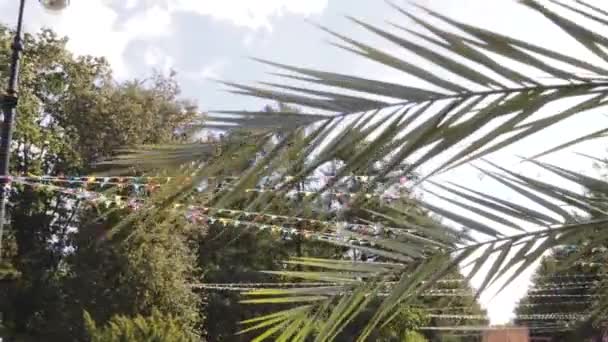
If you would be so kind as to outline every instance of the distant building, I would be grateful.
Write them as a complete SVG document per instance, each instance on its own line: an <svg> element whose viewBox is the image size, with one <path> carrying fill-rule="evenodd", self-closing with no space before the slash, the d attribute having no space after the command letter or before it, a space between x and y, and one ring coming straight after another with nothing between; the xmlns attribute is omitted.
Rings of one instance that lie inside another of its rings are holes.
<svg viewBox="0 0 608 342"><path fill-rule="evenodd" d="M504 328L500 328L490 329L483 331L482 338L482 342L531 342L528 329L524 327L506 327Z"/></svg>

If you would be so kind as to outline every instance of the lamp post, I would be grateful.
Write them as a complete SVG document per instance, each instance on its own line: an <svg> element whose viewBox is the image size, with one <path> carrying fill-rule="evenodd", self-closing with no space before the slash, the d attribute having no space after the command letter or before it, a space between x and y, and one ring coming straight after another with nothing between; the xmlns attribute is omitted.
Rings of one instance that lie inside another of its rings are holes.
<svg viewBox="0 0 608 342"><path fill-rule="evenodd" d="M2 241L6 212L6 204L10 190L10 186L11 182L9 170L10 160L10 148L15 115L19 97L18 90L18 82L20 69L21 57L23 50L23 19L26 0L20 0L17 25L12 46L12 55L7 88L5 93L0 99L3 115L3 121L0 133L0 262L2 259ZM39 0L40 4L49 11L58 11L66 8L69 4L71 0Z"/></svg>

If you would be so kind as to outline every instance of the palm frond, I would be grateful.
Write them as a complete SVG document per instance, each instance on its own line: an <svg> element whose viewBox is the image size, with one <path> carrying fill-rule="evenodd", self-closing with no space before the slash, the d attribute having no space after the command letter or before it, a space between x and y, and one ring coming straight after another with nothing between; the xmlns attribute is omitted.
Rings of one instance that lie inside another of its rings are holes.
<svg viewBox="0 0 608 342"><path fill-rule="evenodd" d="M606 25L607 12L579 0L576 6L557 1L522 0L523 4L562 30L602 62L597 64L455 20L421 6L422 15L392 4L394 8L425 31L414 31L397 24L388 29L351 17L352 23L400 50L395 54L321 27L337 41L336 46L404 76L404 82L384 81L261 60L256 61L280 70L276 75L283 81L261 83L254 86L224 82L234 93L303 106L303 113L228 111L212 113L211 118L218 121L211 126L231 130L224 141L197 151L198 145L157 149L141 149L116 160L116 165L169 166L198 162L204 166L198 177L219 175L237 160L248 158L260 150L270 151L262 160L238 171L244 174L234 187L222 190L211 202L217 207L226 207L244 198L246 206L262 212L284 200L286 195L327 162L344 161L330 180L320 186L311 200L338 187L342 178L369 168L375 171L349 205L362 213L361 219L391 225L394 230L373 236L350 231L326 242L398 262L400 266L319 259L292 259L289 263L318 271L265 271L271 275L327 282L329 286L283 290L269 289L247 292L243 303L288 305L304 303L308 304L255 320L243 332L266 329L256 340L278 335L278 340L305 340L314 334L317 341L331 340L375 298L381 302L358 339L365 340L377 327L393 319L397 305L411 302L441 277L468 260L471 269L466 279L474 277L489 262L489 269L478 290L482 291L501 280L503 289L551 248L577 241L590 232L605 242L608 219L605 204L591 199L582 192L522 175L497 165L480 171L499 185L520 196L520 200L508 200L461 185L428 181L432 176L485 157L580 114L608 105L607 38L558 13L579 14L600 25ZM435 198L450 204L455 210L427 200L404 200L422 212L410 212L390 203L368 205L367 199L380 188L380 180L393 173L401 175L421 170L431 164L431 171L422 175L420 183L432 185ZM581 142L605 136L606 128L578 137L526 160L592 193L608 194L608 183L561 167L533 160ZM270 181L273 191L246 198L242 190L273 174L289 181ZM300 151L288 167L280 162L282 156ZM414 66L401 52L416 56L421 63ZM399 281L387 291L383 284L389 279ZM429 217L430 212L450 222L445 223ZM407 79L414 79L425 86L414 86ZM504 228L516 229L517 233L507 234ZM297 215L305 208L295 208L291 210ZM241 134L246 130L253 132L249 137ZM294 147L296 137L304 138ZM442 22L441 28L430 20ZM221 153L212 154L219 145ZM243 149L244 142L253 146ZM522 204L521 199L535 205Z"/></svg>

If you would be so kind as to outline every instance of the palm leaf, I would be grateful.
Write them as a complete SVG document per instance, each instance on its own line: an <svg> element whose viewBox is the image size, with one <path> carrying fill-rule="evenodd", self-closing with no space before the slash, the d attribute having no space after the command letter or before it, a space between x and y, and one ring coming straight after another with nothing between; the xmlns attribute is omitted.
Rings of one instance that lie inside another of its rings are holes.
<svg viewBox="0 0 608 342"><path fill-rule="evenodd" d="M482 171L494 180L541 208L537 209L459 185L434 185L467 203L436 193L439 198L456 206L454 211L416 198L404 202L420 210L411 211L386 203L368 205L367 200L388 174L416 172L443 157L421 180L487 156L586 111L602 108L608 101L607 38L560 14L572 12L604 26L607 13L580 0L575 7L557 0L548 1L562 10L558 13L539 1L523 0L523 4L555 25L603 62L599 65L536 45L451 19L423 7L422 15L391 5L425 30L424 34L399 25L397 33L354 18L348 19L371 34L391 43L399 51L392 53L321 27L340 42L335 45L355 55L426 83L424 87L413 86L407 81L391 82L261 60L257 60L279 70L277 81L259 83L254 86L224 82L234 93L304 106L303 113L272 113L234 110L210 115L221 122L214 127L238 127L222 142L198 151L197 146L134 149L115 161L122 168L136 163L143 168L170 167L192 163L205 166L193 179L222 174L235 159L249 158L259 149L268 147L271 131L285 134L266 159L244 171L244 176L236 188L215 198L221 208L242 199L246 208L267 208L281 202L286 194L325 163L344 157L344 167L311 198L340 186L338 179L380 163L379 170L354 198L351 209L362 212L361 219L391 224L391 231L405 231L373 238L355 233L345 233L354 241L346 242L328 237L327 242L350 249L357 249L402 263L399 267L318 259L293 259L287 263L330 271L266 271L273 275L328 282L328 287L261 290L248 293L244 303L290 304L309 303L303 311L285 311L253 321L247 331L266 329L256 340L278 335L278 339L304 341L318 329L317 340L331 340L375 298L379 297L386 280L398 279L360 334L359 340L366 340L375 328L394 318L396 305L406 304L448 272L483 249L481 256L473 259L469 277L475 276L490 256L497 255L481 285L480 292L512 271L501 290L551 248L580 240L586 234L605 237L600 231L608 218L600 203L578 192L497 167L500 172ZM608 193L608 183L553 165L533 161L536 165L582 187L603 194ZM238 192L273 172L292 180L273 184L276 191L258 195L252 201ZM158 209L161 216L169 212L170 204L191 192L192 184L181 184L146 205L148 212ZM293 165L279 169L281 157L294 150L287 146L296 133L306 138ZM605 129L564 142L538 156L555 152L576 143L604 136ZM453 222L485 237L478 243L466 232L449 226ZM402 51L414 55L431 69L415 65L400 56ZM561 207L562 203L581 210L585 216L581 218ZM521 220L536 226L524 232L514 220ZM452 222L444 223L429 217L427 210ZM520 230L519 234L505 234L504 226ZM483 223L470 217L470 211L484 218ZM325 322L320 323L334 303L335 307ZM432 24L429 18L442 22L442 27ZM222 149L220 156L212 153L219 145ZM247 129L255 134L242 137ZM242 149L244 142L255 148ZM297 214L305 208L292 208ZM410 166L401 168L405 160ZM356 244L366 242L370 247Z"/></svg>
<svg viewBox="0 0 608 342"><path fill-rule="evenodd" d="M543 156L554 153L556 152L583 142L601 138L605 137L608 133L608 129L602 129L586 135L572 140L554 147L552 148L537 154L528 159L537 159Z"/></svg>

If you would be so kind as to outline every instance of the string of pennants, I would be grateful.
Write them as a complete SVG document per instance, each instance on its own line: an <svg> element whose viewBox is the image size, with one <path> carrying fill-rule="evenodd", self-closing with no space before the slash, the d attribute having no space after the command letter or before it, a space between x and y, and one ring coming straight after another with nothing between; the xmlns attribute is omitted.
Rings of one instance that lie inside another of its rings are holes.
<svg viewBox="0 0 608 342"><path fill-rule="evenodd" d="M59 183L73 185L79 184L84 185L117 186L121 187L134 186L143 186L147 185L156 186L167 183L177 178L174 177L152 176L126 176L104 177L88 175L68 176L36 175L19 175L15 176L6 176L0 177L14 181L36 182ZM202 182L208 182L214 180L219 180L223 183L238 180L240 177L230 176L223 177L207 177ZM303 179L304 182L313 181L322 181L326 182L337 177L335 176L308 176ZM373 177L357 175L341 177L346 180L354 180L361 183L367 183ZM279 183L288 182L295 178L292 176L286 176L279 179ZM401 177L398 183L402 185L407 183L407 177ZM267 190L263 186L261 190Z"/></svg>
<svg viewBox="0 0 608 342"><path fill-rule="evenodd" d="M193 288L210 290L223 291L245 292L250 291L254 291L262 288L251 287L244 283L243 286L239 286L239 284L225 284L225 286L221 284L197 284L189 285ZM470 292L460 289L432 289L424 292L419 296L425 297L448 296L473 296L474 294ZM381 292L377 295L383 296L387 296L390 294ZM326 287L333 285L325 284ZM316 286L320 288L322 286Z"/></svg>
<svg viewBox="0 0 608 342"><path fill-rule="evenodd" d="M39 175L29 175L25 176L5 176L12 182L32 185L37 184L38 187L49 186L57 186L57 184L62 184L64 188L74 189L76 185L85 189L94 186L101 188L108 186L112 186L121 189L131 188L137 192L142 190L153 191L162 185L167 183L177 178L171 177L126 176L114 177L76 176L67 177L61 176ZM387 193L376 194L368 193L364 194L345 191L338 191L332 190L325 193L341 198L348 198L362 195L367 198L398 199L399 196ZM259 186L254 188L245 189L244 193L263 193L276 192L278 189L271 187ZM286 192L290 194L300 194L306 197L319 193L315 191L297 190L293 189ZM229 184L224 184L223 181L231 181L238 180L238 177L222 177L219 189L230 189ZM348 176L344 178L351 178L364 183L370 181L368 176ZM335 176L325 176L323 177L308 177L307 180L318 179L328 180ZM218 179L215 177L208 177L201 182L203 183ZM403 177L399 184L405 184L408 180ZM288 181L294 177L288 176L283 179ZM72 194L77 195L80 191L77 191Z"/></svg>
<svg viewBox="0 0 608 342"><path fill-rule="evenodd" d="M566 301L554 302L534 303L522 303L518 304L519 306L524 307L536 307L540 306L563 305L588 305L594 303L594 301L586 300L588 301Z"/></svg>
<svg viewBox="0 0 608 342"><path fill-rule="evenodd" d="M465 326L461 325L455 326L424 326L419 328L418 330L433 331L454 331L477 332L490 331L500 329L520 329L533 330L537 332L543 332L562 331L571 330L571 328L566 325L562 323L544 323L539 322L539 324L532 325L518 326L501 327L483 326ZM479 336L479 333L475 334L458 334L454 336Z"/></svg>
<svg viewBox="0 0 608 342"><path fill-rule="evenodd" d="M567 274L555 275L535 276L534 279L557 279L584 278L606 278L608 277L608 273L604 274L599 274L579 273L565 273Z"/></svg>
<svg viewBox="0 0 608 342"><path fill-rule="evenodd" d="M111 205L116 205L120 207L128 207L132 209L137 209L142 199L117 195L109 195L80 188L69 188L48 184L42 184L24 181L17 179L15 183L23 184L35 188L41 188L74 196L78 199L88 201L92 203L105 205L107 207ZM264 224L205 215L194 210L189 210L187 216L192 219L196 220L200 220L204 219L211 223L217 223L225 225L230 225L255 227L261 230L269 230L273 232L280 232L289 235L296 235L300 234L309 238L315 238L325 240L338 237L333 234L326 233L320 234L315 232L269 224Z"/></svg>
<svg viewBox="0 0 608 342"><path fill-rule="evenodd" d="M590 290L595 289L598 287L595 285L581 285L577 286L567 286L559 287L561 286L550 287L548 286L541 288L536 287L528 290L528 293L534 293L550 291L558 291L563 290L567 291L572 290Z"/></svg>
<svg viewBox="0 0 608 342"><path fill-rule="evenodd" d="M96 182L106 184L131 183L141 183L169 181L175 179L175 177L167 176L115 176L111 177L88 175L66 176L40 175L30 175L7 176L6 178L15 179L20 179L32 181L45 181L60 182L83 183L92 183ZM362 182L368 182L370 178L369 176L356 175L350 176L343 176L343 178L352 179ZM330 176L309 176L304 179L306 180L327 180L335 178L335 176L328 175ZM239 177L231 176L220 177L224 180L235 180ZM282 177L285 181L290 181L296 178L291 176ZM210 177L207 179L219 179L216 177Z"/></svg>
<svg viewBox="0 0 608 342"><path fill-rule="evenodd" d="M228 290L233 289L237 289L274 288L306 287L323 286L323 287L332 286L353 285L349 282L275 282L267 283L261 282L263 283L203 283L191 285L193 287L212 289L224 289ZM442 279L435 282L436 283L461 283L465 281L464 279ZM394 285L398 282L390 281L385 283L385 285ZM372 262L366 262L363 264L375 264ZM378 263L382 265L387 263Z"/></svg>
<svg viewBox="0 0 608 342"><path fill-rule="evenodd" d="M589 297L599 297L602 295L596 294L531 294L526 297L533 298L553 297L566 298Z"/></svg>
<svg viewBox="0 0 608 342"><path fill-rule="evenodd" d="M200 210L202 214L206 214L210 212L220 215L230 215L259 218L266 218L272 221L279 220L287 221L289 223L307 223L311 225L319 226L325 228L335 229L338 227L343 227L352 232L367 235L380 235L385 231L389 231L396 234L411 233L415 231L402 228L388 227L378 224L368 225L370 224L361 224L346 222L327 221L298 217L247 211L242 210L205 207L190 206L190 209L196 210Z"/></svg>
<svg viewBox="0 0 608 342"><path fill-rule="evenodd" d="M87 189L87 185L98 184L101 186L107 185L111 185L121 189L131 188L137 193L144 191L152 192L159 188L163 183L157 181L142 183L126 181L112 181L112 178L106 176L105 180L99 180L94 177L73 177L73 180L56 179L56 180L42 176L30 176L26 177L9 177L12 181L6 184L9 188L12 183L24 184L36 188L42 188L54 190L80 198L88 199L97 197L101 198L100 201L121 203L127 201L130 197L116 195L112 197L108 197L97 191L91 191ZM333 195L339 198L352 198L358 196L363 196L369 199L374 198L395 200L401 197L386 193L381 194L361 193L342 191L325 191L326 194ZM266 193L277 192L278 189L259 187L255 188L244 189L244 193ZM317 191L290 190L286 193L295 194L301 194L306 197L314 195L318 193ZM63 183L80 185L80 187L59 186L51 183ZM165 180L170 180L170 177L166 177Z"/></svg>
<svg viewBox="0 0 608 342"><path fill-rule="evenodd" d="M589 318L591 316L587 313L541 313L543 314L538 314L520 315L516 318L519 320L581 320ZM487 320L488 318L483 315L469 315L447 314L430 314L426 316L431 318L448 319L455 319L478 320Z"/></svg>
<svg viewBox="0 0 608 342"><path fill-rule="evenodd" d="M535 288L542 289L547 288L545 287L562 286L587 286L591 287L599 285L603 283L602 281L594 280L590 280L586 281L581 281L559 282L553 282L555 281L547 282L543 283L539 285L536 285Z"/></svg>
<svg viewBox="0 0 608 342"><path fill-rule="evenodd" d="M571 305L571 310L582 304L586 307L594 306L594 304L601 295L597 294L597 290L601 289L604 285L605 281L597 278L603 278L605 274L570 274L566 276L546 276L543 278L550 281L539 284L528 290L527 298L552 298L547 301L537 300L530 303L524 303L518 304L522 307L532 307L556 305L562 306ZM547 319L562 320L575 320L589 318L581 313L575 312L568 312L569 310L563 310L560 317L550 313L548 317L523 314L516 315L516 319L522 321L531 321ZM565 299L569 298L576 299L554 302L553 298L561 298ZM555 283L551 283L555 280L568 280L570 281ZM568 293L574 290L579 291L574 293ZM581 300L588 297L591 300ZM554 293L544 293L548 291ZM543 279L538 276L537 279Z"/></svg>
<svg viewBox="0 0 608 342"><path fill-rule="evenodd" d="M352 284L349 282L263 282L259 283L201 283L200 286L219 287L240 287L238 288L247 287L255 288L272 287L290 287L313 286L335 286ZM452 279L441 279L434 282L436 283L461 283L465 282L465 279L459 279L456 278ZM378 263L367 261L361 263L366 265L371 264L387 265L385 262ZM384 282L387 285L393 285L398 282L393 281ZM564 285L564 283L546 283L549 285ZM401 264L393 264L397 266ZM449 290L448 288L443 290Z"/></svg>
<svg viewBox="0 0 608 342"><path fill-rule="evenodd" d="M205 222L237 227L252 227L262 231L268 230L274 233L280 233L285 237L302 236L307 239L315 239L321 241L325 241L357 249L364 248L360 245L370 242L364 238L356 238L343 234L336 229L338 222L316 220L254 212L222 209L216 209L223 213L236 213L242 215L251 215L273 219L286 219L303 222L321 223L328 231L323 233L314 231L274 224L269 224L207 215L214 208L189 206L186 213L186 217L196 223ZM121 207L128 207L135 210L139 208L142 202L141 198L116 195L110 195L81 188L68 188L50 184L44 184L25 181L17 177L13 182L37 188L42 188L63 193L74 196L78 199L83 200L96 204L102 204L107 207L114 205ZM376 236L383 232L384 228L377 225L371 225L344 223L346 230L368 236ZM400 234L409 234L409 230L390 227L386 229L392 230ZM176 204L174 208L179 208L181 204ZM88 182L93 182L93 179L88 179Z"/></svg>
<svg viewBox="0 0 608 342"><path fill-rule="evenodd" d="M19 179L14 179L15 183L23 184L35 188L43 188L75 196L80 199L88 200L94 202L102 202L108 204L119 204L135 206L136 198L117 195L107 195L103 193L91 191L80 188L70 188L49 184L43 184L26 181ZM200 210L202 215L210 212L214 212L221 215L227 214L231 215L234 214L246 216L265 217L274 220L286 220L294 222L304 222L317 225L328 226L335 226L336 222L318 220L291 216L279 215L232 209L223 209L219 208L190 206L189 210ZM371 230L377 230L373 226L360 224L348 224L354 228L371 228ZM227 218L221 218L222 221L227 222L231 220ZM389 227L385 229L402 230L398 228L391 228Z"/></svg>
<svg viewBox="0 0 608 342"><path fill-rule="evenodd" d="M14 183L25 185L35 189L43 189L61 193L75 197L76 199L83 200L98 204L102 204L106 206L114 205L123 206L134 206L134 203L139 200L134 197L128 197L126 196L105 194L100 192L90 191L83 188L71 188L48 184L44 184L19 180L13 180Z"/></svg>
<svg viewBox="0 0 608 342"><path fill-rule="evenodd" d="M281 233L290 236L302 236L308 239L312 238L319 240L328 240L332 241L340 238L338 235L330 233L321 233L312 231L286 227L277 225L265 224L246 221L243 221L211 216L205 216L204 218L200 218L200 220L205 220L209 223L218 223L224 225L228 225L237 227L241 226L257 228L262 231L267 230L277 233Z"/></svg>
<svg viewBox="0 0 608 342"><path fill-rule="evenodd" d="M348 285L345 283L330 283L319 282L315 283L210 283L193 285L193 287L214 290L241 291L249 291L266 287L296 287L300 286L319 287L323 287L335 285ZM518 315L517 319L521 321L550 320L580 320L588 318L590 314L583 312L575 313L546 313L538 314ZM451 296L457 294L473 295L471 293L460 289L433 289L428 290L421 294L422 297L435 296ZM430 318L447 319L480 320L487 320L487 316L481 315L451 314L431 314L426 315ZM456 307L448 307L446 308L434 308L435 310L456 309ZM591 303L589 301L575 303ZM446 280L449 281L456 281L454 280Z"/></svg>
<svg viewBox="0 0 608 342"><path fill-rule="evenodd" d="M108 195L98 192L89 191L82 188L73 188L63 187L51 184L37 183L42 181L71 183L76 184L90 184L95 183L117 185L146 185L154 187L159 186L163 181L167 182L172 180L172 177L137 177L133 176L117 177L108 177L98 178L91 176L62 177L58 176L19 176L10 177L11 181L37 188L41 187L71 195L93 202L100 202L106 205L115 204L121 206L137 207L137 198L115 195ZM296 217L230 209L220 209L207 207L191 208L202 212L198 216L195 211L191 211L189 215L201 217L206 212L214 210L219 214L235 214L249 216L266 217L272 220L278 219L322 225L326 227L335 226L337 222L325 221ZM336 238L335 234L319 234L315 232L302 230L276 225L270 225L231 219L207 216L210 222L219 222L223 224L231 224L251 226L292 234L302 234L309 237L316 237L321 239ZM399 228L380 228L376 225L347 224L352 231L369 235L378 235L380 229L385 229L400 233L405 230ZM600 277L600 275L576 274L567 274L558 276L544 276L550 278L583 278ZM253 191L267 191L263 189L247 189ZM361 181L368 178L360 177ZM554 288L559 291L564 288ZM531 291L542 291L539 289Z"/></svg>
<svg viewBox="0 0 608 342"><path fill-rule="evenodd" d="M262 288L304 287L321 286L329 287L334 286L348 285L345 283L340 283L326 282L324 283L218 283L204 283L190 285L194 288L223 291L249 291ZM468 291L461 289L430 289L420 296L433 297L468 297L474 295L472 291ZM570 295L558 294L533 294L527 296L534 298L543 298L547 297L562 298L583 298L598 297L601 295L589 294L574 294ZM579 304L590 303L590 301L569 301L564 304ZM452 279L447 280L441 280L437 283L448 282L462 282L462 280ZM387 282L386 286L394 285L394 282ZM539 306L542 304L532 304L526 306Z"/></svg>
<svg viewBox="0 0 608 342"><path fill-rule="evenodd" d="M320 239L325 239L329 237L338 238L335 234L328 233L320 235L314 232L271 224L263 224L236 219L220 217L209 216L208 213L213 212L220 215L229 215L248 216L258 218L263 217L272 221L277 220L289 221L294 223L301 222L319 226L335 231L337 225L342 224L334 221L326 221L297 217L239 210L205 207L189 206L187 215L196 220L206 219L211 223L217 222L224 225L241 225L260 228L261 230L269 229L273 231L280 231L291 235L300 234L306 237L316 237ZM13 178L13 182L36 188L42 188L74 196L78 199L85 200L94 203L100 203L106 206L114 205L136 209L141 200L135 197L130 197L118 195L109 195L99 192L92 191L81 188L71 188L50 184L37 183L24 180L25 179L39 178L43 179L45 177L26 177L20 178ZM373 225L359 224L343 222L348 231L366 235L378 235L387 230L398 234L411 233L411 231L406 229L390 227L382 227L379 225ZM79 177L80 181L85 182L92 182L97 181L91 177L86 180ZM134 180L138 177L131 177L127 180Z"/></svg>
<svg viewBox="0 0 608 342"><path fill-rule="evenodd" d="M56 176L17 176L10 178L11 182L26 185L35 188L43 188L71 195L77 198L97 203L102 203L107 206L113 204L123 206L136 207L140 200L136 198L118 195L110 195L85 189L90 185L114 186L120 189L130 187L136 190L143 189L152 191L163 184L172 181L173 177L104 177L100 178L91 176L64 177ZM300 234L308 238L315 238L325 240L330 240L340 238L336 234L311 231L271 224L265 224L221 217L205 215L211 212L221 215L232 215L262 217L272 220L278 220L294 222L302 222L329 227L335 227L338 223L334 222L288 216L229 209L222 209L206 207L190 207L188 213L192 216L206 217L209 222L214 223L249 226L264 230L269 229L274 232L279 232L291 235L296 235ZM592 289L594 284L572 283L563 283L553 287L543 286L530 290L528 297L580 297L599 297L594 294L540 294L537 292L583 289ZM349 224L349 230L369 235L378 235L381 230L394 230L402 233L404 229L387 227L380 228L375 225ZM469 292L446 290L431 290L424 296L471 296ZM555 276L544 276L543 278L563 279L580 278L601 278L607 275L571 274ZM277 191L274 189L258 188L254 189L246 189L245 192L266 192ZM359 195L346 192L337 192L333 194L350 196ZM295 191L307 195L311 195L317 193L313 191ZM359 177L358 181L367 181L367 177ZM48 183L68 184L68 186L60 186ZM376 195L366 194L367 197L378 196L382 197L384 195ZM577 285L573 287L565 287L565 285ZM68 187L73 185L80 185L80 187ZM595 263L584 263L591 265Z"/></svg>

